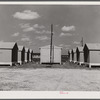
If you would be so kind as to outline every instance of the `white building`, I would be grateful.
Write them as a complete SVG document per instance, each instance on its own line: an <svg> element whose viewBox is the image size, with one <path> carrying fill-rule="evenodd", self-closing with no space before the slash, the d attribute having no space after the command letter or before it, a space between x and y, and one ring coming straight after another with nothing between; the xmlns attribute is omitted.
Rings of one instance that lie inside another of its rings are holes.
<svg viewBox="0 0 100 100"><path fill-rule="evenodd" d="M76 63L77 62L76 58L77 60L76 55L76 48L74 48L73 51L73 62Z"/></svg>
<svg viewBox="0 0 100 100"><path fill-rule="evenodd" d="M21 64L25 62L25 48L22 46L18 46L18 63Z"/></svg>
<svg viewBox="0 0 100 100"><path fill-rule="evenodd" d="M46 45L48 46L40 47L40 63L43 64L50 63L50 45ZM62 48L61 47L53 46L52 51L52 63L59 64L61 64L61 52Z"/></svg>
<svg viewBox="0 0 100 100"><path fill-rule="evenodd" d="M82 64L84 63L84 54L83 47L78 46L76 50L77 62L77 63L81 65Z"/></svg>
<svg viewBox="0 0 100 100"><path fill-rule="evenodd" d="M69 50L69 61L72 62L72 52L73 51Z"/></svg>
<svg viewBox="0 0 100 100"><path fill-rule="evenodd" d="M11 65L12 66L14 64L18 63L18 48L17 43L11 42L3 42L5 43L0 43L0 65Z"/></svg>
<svg viewBox="0 0 100 100"><path fill-rule="evenodd" d="M29 62L29 49L27 48L25 48L25 62Z"/></svg>
<svg viewBox="0 0 100 100"><path fill-rule="evenodd" d="M32 61L31 56L32 49L29 49L29 61L31 62Z"/></svg>
<svg viewBox="0 0 100 100"><path fill-rule="evenodd" d="M100 43L86 43L84 46L83 50L84 52L84 64L89 65L89 68L91 68L91 66L100 66Z"/></svg>

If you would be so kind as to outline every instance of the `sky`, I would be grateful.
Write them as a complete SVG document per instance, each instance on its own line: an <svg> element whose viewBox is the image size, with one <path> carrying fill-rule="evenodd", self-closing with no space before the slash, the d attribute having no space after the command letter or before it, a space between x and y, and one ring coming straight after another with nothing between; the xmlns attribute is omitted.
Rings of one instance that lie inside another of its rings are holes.
<svg viewBox="0 0 100 100"><path fill-rule="evenodd" d="M29 48L33 49L34 52L39 52L39 47L45 46L50 44L50 32L51 24L53 24L53 45L59 46L62 47L62 54L67 54L67 50L70 49L74 48L81 45L80 42L83 36L83 40L84 44L87 43L100 43L100 6L95 5L0 5L0 42L16 42L19 44L17 45L22 45Z"/></svg>

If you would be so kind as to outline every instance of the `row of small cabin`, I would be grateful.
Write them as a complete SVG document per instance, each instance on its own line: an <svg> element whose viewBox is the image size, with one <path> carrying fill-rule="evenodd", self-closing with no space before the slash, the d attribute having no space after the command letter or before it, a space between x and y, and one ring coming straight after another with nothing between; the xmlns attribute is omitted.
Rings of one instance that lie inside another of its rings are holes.
<svg viewBox="0 0 100 100"><path fill-rule="evenodd" d="M20 46L16 43L12 42L3 42L5 43L0 43L0 65L8 65L19 64L17 63L22 64L26 62L31 62L32 60L32 58L33 50L23 47L25 46Z"/></svg>
<svg viewBox="0 0 100 100"><path fill-rule="evenodd" d="M92 65L93 66L100 66L100 44L98 43L87 43L82 47L78 47L74 49L70 50L68 50L69 61L71 62L78 63L81 65L82 64L89 65L90 69Z"/></svg>

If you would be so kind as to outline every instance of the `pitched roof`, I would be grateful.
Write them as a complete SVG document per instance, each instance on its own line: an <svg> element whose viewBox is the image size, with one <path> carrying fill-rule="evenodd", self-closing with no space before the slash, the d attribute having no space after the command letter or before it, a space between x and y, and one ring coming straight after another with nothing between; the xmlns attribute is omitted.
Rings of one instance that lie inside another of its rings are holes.
<svg viewBox="0 0 100 100"><path fill-rule="evenodd" d="M83 52L83 47L79 46L77 47L80 52Z"/></svg>
<svg viewBox="0 0 100 100"><path fill-rule="evenodd" d="M29 48L25 48L25 52L28 52Z"/></svg>
<svg viewBox="0 0 100 100"><path fill-rule="evenodd" d="M6 48L7 49L13 49L13 48L16 43L14 42L2 42L4 43L0 43L0 48L2 49Z"/></svg>
<svg viewBox="0 0 100 100"><path fill-rule="evenodd" d="M24 47L25 46L18 46L19 51L22 51Z"/></svg>
<svg viewBox="0 0 100 100"><path fill-rule="evenodd" d="M32 51L32 49L30 49L30 54Z"/></svg>
<svg viewBox="0 0 100 100"><path fill-rule="evenodd" d="M93 50L100 50L100 43L86 43L86 44L88 48L88 49Z"/></svg>
<svg viewBox="0 0 100 100"><path fill-rule="evenodd" d="M49 49L50 47L50 45L46 45L48 46L39 47L41 48L45 48ZM59 49L61 49L63 47L59 47L54 45L54 48Z"/></svg>
<svg viewBox="0 0 100 100"><path fill-rule="evenodd" d="M72 49L74 53L76 52L76 48L75 48L73 49Z"/></svg>

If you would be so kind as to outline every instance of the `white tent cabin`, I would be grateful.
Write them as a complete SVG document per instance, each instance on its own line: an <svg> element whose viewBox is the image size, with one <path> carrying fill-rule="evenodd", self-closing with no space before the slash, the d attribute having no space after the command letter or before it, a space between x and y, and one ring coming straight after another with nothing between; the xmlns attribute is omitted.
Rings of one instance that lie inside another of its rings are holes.
<svg viewBox="0 0 100 100"><path fill-rule="evenodd" d="M69 61L72 62L72 52L73 51L69 50Z"/></svg>
<svg viewBox="0 0 100 100"><path fill-rule="evenodd" d="M100 43L86 43L84 46L83 50L84 52L84 63L85 65L89 65L89 68L91 68L91 66L100 66Z"/></svg>
<svg viewBox="0 0 100 100"><path fill-rule="evenodd" d="M18 46L18 62L19 64L23 64L25 61L25 47L23 46Z"/></svg>
<svg viewBox="0 0 100 100"><path fill-rule="evenodd" d="M77 62L76 58L77 60L76 55L76 48L74 48L73 50L72 48L73 58L73 62L76 63Z"/></svg>
<svg viewBox="0 0 100 100"><path fill-rule="evenodd" d="M25 48L25 61L26 63L29 62L29 49L27 48Z"/></svg>
<svg viewBox="0 0 100 100"><path fill-rule="evenodd" d="M46 45L48 46L40 47L40 63L43 64L50 64L50 45ZM62 48L61 47L53 46L52 49L52 63L55 64L61 64L61 54Z"/></svg>
<svg viewBox="0 0 100 100"><path fill-rule="evenodd" d="M12 66L14 64L18 63L18 47L17 43L13 42L3 42L5 43L0 43L0 65L11 65Z"/></svg>
<svg viewBox="0 0 100 100"><path fill-rule="evenodd" d="M82 64L84 63L84 54L83 47L79 46L78 46L76 50L77 62L77 63L81 65Z"/></svg>
<svg viewBox="0 0 100 100"><path fill-rule="evenodd" d="M31 56L32 49L29 49L29 61L31 62L32 61Z"/></svg>

